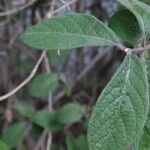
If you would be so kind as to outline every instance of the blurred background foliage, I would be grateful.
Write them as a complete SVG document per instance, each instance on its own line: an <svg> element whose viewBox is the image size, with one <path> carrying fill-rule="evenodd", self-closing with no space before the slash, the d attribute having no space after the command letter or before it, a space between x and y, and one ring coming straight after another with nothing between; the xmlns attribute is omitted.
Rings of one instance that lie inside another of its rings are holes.
<svg viewBox="0 0 150 150"><path fill-rule="evenodd" d="M47 53L47 57L42 62L37 73L31 82L14 95L10 97L6 100L0 103L0 150L10 150L10 149L25 150L88 150L87 138L86 138L88 122L92 107L95 103L97 98L120 64L125 54L113 47L87 47L78 49L58 51L51 50ZM107 24L108 20L117 9L119 5L113 0L78 0L74 1L68 0L0 0L0 95L4 95L13 89L25 79L30 73L39 58L41 51L35 51L21 42L18 37L25 29L43 20L52 15L60 15L71 12L88 13L93 15ZM131 43L126 43L127 45L132 47Z"/></svg>

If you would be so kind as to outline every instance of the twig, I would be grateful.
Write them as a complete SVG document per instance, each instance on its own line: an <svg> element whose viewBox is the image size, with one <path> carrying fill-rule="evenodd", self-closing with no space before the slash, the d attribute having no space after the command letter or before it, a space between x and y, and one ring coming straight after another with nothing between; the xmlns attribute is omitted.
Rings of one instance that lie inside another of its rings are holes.
<svg viewBox="0 0 150 150"><path fill-rule="evenodd" d="M138 48L130 49L132 53L133 52L139 52L150 51L150 45L147 45L149 46Z"/></svg>
<svg viewBox="0 0 150 150"><path fill-rule="evenodd" d="M78 0L73 0L69 2L64 4L63 6L57 9L50 14L53 15L57 13L66 8L77 1Z"/></svg>
<svg viewBox="0 0 150 150"><path fill-rule="evenodd" d="M33 78L37 71L46 53L46 51L43 51L39 59L38 60L38 61L34 67L31 73L23 82L10 92L9 93L2 96L0 96L0 101L2 101L8 98L13 95L17 92L23 87Z"/></svg>
<svg viewBox="0 0 150 150"><path fill-rule="evenodd" d="M33 0L29 2L25 5L21 6L17 8L15 8L11 10L0 13L0 17L2 17L13 14L18 13L16 12L21 11L32 5L37 1L35 0Z"/></svg>
<svg viewBox="0 0 150 150"><path fill-rule="evenodd" d="M52 141L52 134L49 130L48 132L48 137L46 145L46 150L50 150ZM47 73L50 74L51 73L51 69L49 63L49 61L47 55L45 55L44 60ZM51 111L49 112L53 111L52 97L52 96L51 92L48 97L48 111Z"/></svg>
<svg viewBox="0 0 150 150"><path fill-rule="evenodd" d="M130 53L135 52L139 52L150 51L150 45L144 46L146 47L134 48L128 48L120 44L121 45L117 45L118 48L127 53L130 52Z"/></svg>
<svg viewBox="0 0 150 150"><path fill-rule="evenodd" d="M61 2L62 3L66 5L67 5L68 10L70 11L71 10L70 5L67 4L69 3L64 0L60 0Z"/></svg>

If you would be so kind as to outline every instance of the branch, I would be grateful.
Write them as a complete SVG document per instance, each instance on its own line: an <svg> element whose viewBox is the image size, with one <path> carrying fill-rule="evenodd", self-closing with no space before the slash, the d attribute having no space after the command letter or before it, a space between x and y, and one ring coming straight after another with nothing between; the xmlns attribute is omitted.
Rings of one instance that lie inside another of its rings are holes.
<svg viewBox="0 0 150 150"><path fill-rule="evenodd" d="M130 49L132 53L133 52L139 52L150 51L150 45L147 45L149 46L138 48Z"/></svg>
<svg viewBox="0 0 150 150"><path fill-rule="evenodd" d="M67 6L69 6L77 1L78 0L73 0L69 2L67 2L61 7L52 12L51 15L53 15L61 11L61 10L65 10L64 9L69 7Z"/></svg>
<svg viewBox="0 0 150 150"><path fill-rule="evenodd" d="M21 6L17 8L11 9L11 10L0 13L0 17L2 17L13 14L18 13L16 12L21 11L34 4L37 0L33 0L29 2L25 5Z"/></svg>
<svg viewBox="0 0 150 150"><path fill-rule="evenodd" d="M139 52L150 51L150 45L148 45L144 47L136 48L128 48L120 44L121 45L117 45L118 48L127 53L129 52L133 53L131 52Z"/></svg>
<svg viewBox="0 0 150 150"><path fill-rule="evenodd" d="M47 51L43 51L39 59L38 60L38 61L34 67L30 74L23 82L10 92L9 93L2 96L0 96L0 101L2 101L8 98L13 95L17 92L29 82L35 75L41 63L45 56L46 52Z"/></svg>

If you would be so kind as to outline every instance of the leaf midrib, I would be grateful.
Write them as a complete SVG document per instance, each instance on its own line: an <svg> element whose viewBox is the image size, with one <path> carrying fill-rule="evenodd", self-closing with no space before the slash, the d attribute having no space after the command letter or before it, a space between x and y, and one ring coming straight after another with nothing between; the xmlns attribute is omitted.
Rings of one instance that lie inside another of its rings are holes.
<svg viewBox="0 0 150 150"><path fill-rule="evenodd" d="M82 34L68 33L59 32L55 32L51 31L53 32L32 32L34 33L30 32L31 33L25 33L24 36L33 35L33 34L37 35L38 34L43 34L41 33L46 34L59 34L64 35L68 36L66 35L78 36L88 38L102 40L104 40L108 42L113 44L114 45L119 46L119 40L117 44L117 40L116 43L107 39L99 37L94 36L82 35Z"/></svg>

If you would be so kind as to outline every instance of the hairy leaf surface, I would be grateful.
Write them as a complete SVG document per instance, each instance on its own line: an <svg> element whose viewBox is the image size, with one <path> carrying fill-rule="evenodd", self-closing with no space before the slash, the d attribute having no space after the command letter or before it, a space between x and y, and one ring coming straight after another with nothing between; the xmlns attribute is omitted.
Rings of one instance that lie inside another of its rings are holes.
<svg viewBox="0 0 150 150"><path fill-rule="evenodd" d="M138 135L142 133L141 132L145 123L148 110L149 101L149 97L147 80L146 71L144 65L140 61L138 57L132 54L128 54L120 67L109 83L104 90L99 98L97 103L94 109L90 120L88 132L88 138L89 142L90 150L101 150L99 149L108 150L114 150L118 149L121 150L125 150L126 146L133 143Z"/></svg>
<svg viewBox="0 0 150 150"><path fill-rule="evenodd" d="M78 14L74 13L76 14L69 14L61 16L57 16L50 19L42 22L28 29L21 37L22 40L28 45L36 48L49 50L50 49L69 49L78 47L89 46L99 46L112 45L116 45L119 43L117 37L113 31L104 24L94 17L89 15L83 14Z"/></svg>

